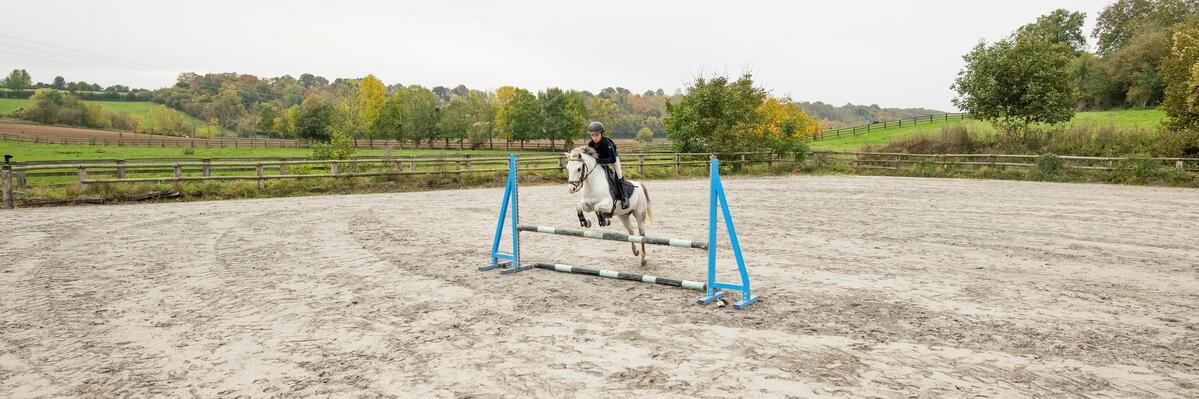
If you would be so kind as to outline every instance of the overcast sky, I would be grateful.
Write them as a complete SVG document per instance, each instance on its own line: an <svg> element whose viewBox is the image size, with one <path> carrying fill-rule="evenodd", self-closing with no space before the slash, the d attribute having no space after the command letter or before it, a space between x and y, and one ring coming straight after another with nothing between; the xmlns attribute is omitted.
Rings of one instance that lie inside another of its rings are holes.
<svg viewBox="0 0 1199 399"><path fill-rule="evenodd" d="M36 81L50 82L55 75L108 85L117 83L152 89L172 85L178 72L235 72L266 76L313 73L330 79L374 74L387 83L454 86L461 83L482 90L511 84L536 90L554 86L594 91L616 85L637 92L661 88L671 93L699 74L753 72L756 82L774 93L808 101L952 110L950 85L963 64L960 57L981 39L992 41L1058 7L1086 13L1088 35L1098 12L1111 0L918 1L720 2L609 1L578 3L559 1L532 2L432 1L409 2L309 1L272 2L260 1L63 1L41 0L7 3L0 31L0 69L25 68Z"/></svg>

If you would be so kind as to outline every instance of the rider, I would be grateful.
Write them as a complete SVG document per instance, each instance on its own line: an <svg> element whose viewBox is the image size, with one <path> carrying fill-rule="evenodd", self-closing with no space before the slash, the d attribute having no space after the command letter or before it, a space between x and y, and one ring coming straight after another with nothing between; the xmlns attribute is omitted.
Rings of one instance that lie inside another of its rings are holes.
<svg viewBox="0 0 1199 399"><path fill-rule="evenodd" d="M628 201L623 194L623 173L615 143L609 138L604 136L605 130L603 124L598 121L593 121L588 125L587 130L591 137L591 141L588 142L588 146L595 150L597 154L597 163L604 165L608 165L615 171L618 182L613 188L613 192L620 201L622 209L627 209L629 205Z"/></svg>

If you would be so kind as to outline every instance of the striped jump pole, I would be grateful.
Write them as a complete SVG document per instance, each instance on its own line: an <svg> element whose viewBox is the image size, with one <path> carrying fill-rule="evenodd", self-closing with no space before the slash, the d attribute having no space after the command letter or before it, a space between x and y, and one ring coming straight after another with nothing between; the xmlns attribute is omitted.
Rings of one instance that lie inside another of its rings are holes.
<svg viewBox="0 0 1199 399"><path fill-rule="evenodd" d="M706 242L689 240L633 235L615 232L609 232L590 230L529 225L517 225L517 231L531 232L597 239L615 241L638 243L707 250L708 246Z"/></svg>
<svg viewBox="0 0 1199 399"><path fill-rule="evenodd" d="M598 269L593 269L577 266L558 264L538 263L534 263L533 267L540 269L550 270L567 273L581 274L616 279L649 283L678 287L695 290L704 291L707 289L707 283L684 280L672 279L653 276Z"/></svg>

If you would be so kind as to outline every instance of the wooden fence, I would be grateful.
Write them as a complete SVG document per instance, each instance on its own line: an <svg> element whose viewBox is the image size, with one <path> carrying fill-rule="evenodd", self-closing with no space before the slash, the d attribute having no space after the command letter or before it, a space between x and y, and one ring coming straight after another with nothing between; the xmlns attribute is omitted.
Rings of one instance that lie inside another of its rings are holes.
<svg viewBox="0 0 1199 399"><path fill-rule="evenodd" d="M187 181L217 181L254 180L261 190L270 179L337 178L442 174L468 174L507 173L507 156L474 156L464 154L455 156L414 156L383 158L361 158L342 160L318 160L275 158L166 159L66 161L44 161L28 162L17 166L4 165L1 177L6 207L10 208L17 189L32 186L50 186L131 183L173 183L177 187ZM708 162L709 153L643 153L622 155L622 165L626 173L639 176L653 168L665 169L677 175L685 168L694 168L699 172ZM566 162L562 154L521 156L520 171L564 171ZM770 163L778 159L776 154L755 152L722 154L732 164L763 162Z"/></svg>
<svg viewBox="0 0 1199 399"><path fill-rule="evenodd" d="M898 120L879 122L863 125L827 129L818 133L812 137L813 141L853 136L860 134L868 133L872 131L892 128L896 128L938 121L959 120L965 118L966 113L948 113L944 114L922 116Z"/></svg>
<svg viewBox="0 0 1199 399"><path fill-rule="evenodd" d="M54 138L20 134L0 133L0 140L67 145L126 146L184 148L311 148L311 143L305 140L287 139L219 138L209 139L171 136L149 137L140 134L134 138L79 137L69 138L58 137ZM465 140L437 140L417 142L406 140L378 140L354 139L355 148L372 149L394 149L398 150L417 149L442 150L502 150L539 151L561 151L565 149L563 141L534 140L522 142L516 141L496 140L475 144ZM657 139L647 146L631 139L614 139L623 148L650 150L661 150L669 147L669 143L664 139ZM581 137L572 144L576 146L586 144Z"/></svg>
<svg viewBox="0 0 1199 399"><path fill-rule="evenodd" d="M811 153L810 162L818 167L835 163L841 163L857 170L901 170L904 166L921 165L931 165L945 169L966 167L1013 168L1036 168L1041 155L1003 154L914 154L858 152L815 151ZM1199 158L1173 158L1099 157L1077 156L1056 156L1063 161L1063 170L1086 170L1109 171L1129 170L1137 167L1139 162L1148 162L1159 167L1172 167L1184 172L1199 172Z"/></svg>
<svg viewBox="0 0 1199 399"><path fill-rule="evenodd" d="M454 156L436 155L383 158L359 158L343 160L310 160L298 158L244 158L47 161L28 162L20 165L4 165L0 172L0 181L4 207L12 209L17 188L29 187L31 179L39 179L39 186L48 186L133 183L172 183L177 186L189 181L222 181L255 180L261 190L270 179L337 178L442 174L501 174L506 172L507 156L473 156L465 154ZM807 158L807 164L818 168L837 165L854 170L900 170L916 165L940 168L1036 168L1040 155L970 154L917 154L815 151ZM634 176L645 176L647 171L656 168L664 174L681 175L684 170L694 173L704 173L710 153L643 153L621 155L624 172ZM1060 156L1065 170L1119 171L1137 168L1147 162L1156 167L1171 167L1186 173L1199 172L1199 158L1137 158ZM718 154L724 164L766 164L769 169L774 163L788 162L794 157L766 152ZM564 171L565 159L561 154L521 156L520 171Z"/></svg>

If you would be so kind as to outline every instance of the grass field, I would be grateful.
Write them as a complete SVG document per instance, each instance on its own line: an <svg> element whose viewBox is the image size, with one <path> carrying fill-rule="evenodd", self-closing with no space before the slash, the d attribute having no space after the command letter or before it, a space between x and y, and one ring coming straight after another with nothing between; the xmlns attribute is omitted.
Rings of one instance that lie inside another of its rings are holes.
<svg viewBox="0 0 1199 399"><path fill-rule="evenodd" d="M61 160L109 159L162 158L207 158L230 157L306 157L312 154L310 149L282 148L191 148L116 146L68 145L33 143L17 141L0 141L0 154L13 155L15 161ZM506 155L510 151L500 150L491 151L487 150L394 150L390 153L397 156L468 153L474 155ZM384 156L386 149L360 149L355 152L355 156ZM193 154L186 154L184 150L191 150Z"/></svg>
<svg viewBox="0 0 1199 399"><path fill-rule="evenodd" d="M143 118L147 118L151 111L162 105L153 102L121 101L85 101L86 103L99 104L105 111L131 114L140 116ZM0 99L0 114L6 114L29 104L29 100L25 99ZM194 117L180 111L185 123L196 126L199 129L206 125L204 122Z"/></svg>
<svg viewBox="0 0 1199 399"><path fill-rule="evenodd" d="M883 145L896 138L918 134L939 132L943 127L964 126L973 131L993 133L994 129L990 123L970 119L962 120L938 121L877 130L852 136L813 142L812 149L836 151L856 151L864 145ZM1141 110L1131 110L1080 112L1069 122L1063 126L1084 125L1104 126L1109 125L1124 129L1136 129L1155 130L1166 117L1165 112L1158 109L1145 109Z"/></svg>
<svg viewBox="0 0 1199 399"><path fill-rule="evenodd" d="M18 99L0 98L0 114L6 114L24 106L30 102L26 99Z"/></svg>

